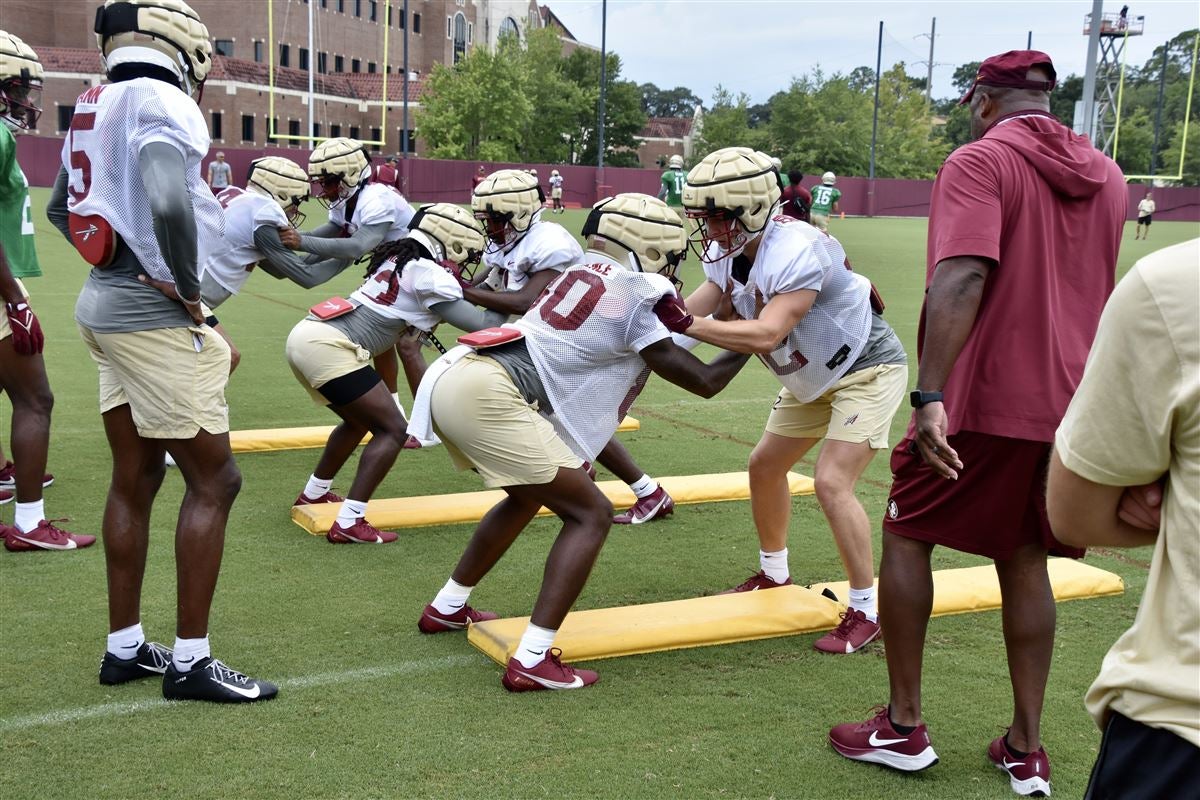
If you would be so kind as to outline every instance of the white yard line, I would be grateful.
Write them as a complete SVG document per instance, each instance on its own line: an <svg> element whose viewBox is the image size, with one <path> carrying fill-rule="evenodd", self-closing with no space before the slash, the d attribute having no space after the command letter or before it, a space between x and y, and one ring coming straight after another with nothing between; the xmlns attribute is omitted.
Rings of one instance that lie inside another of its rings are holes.
<svg viewBox="0 0 1200 800"><path fill-rule="evenodd" d="M437 658L406 661L388 665L338 672L330 672L285 679L278 681L285 703L287 691L307 689L349 681L373 680L417 673L432 672L461 667L480 660L479 655L454 655ZM38 714L0 718L0 734L41 726L52 726L99 718L122 716L171 707L178 704L158 697L133 701L108 703L97 705L55 710ZM147 679L145 683L153 685L155 679Z"/></svg>

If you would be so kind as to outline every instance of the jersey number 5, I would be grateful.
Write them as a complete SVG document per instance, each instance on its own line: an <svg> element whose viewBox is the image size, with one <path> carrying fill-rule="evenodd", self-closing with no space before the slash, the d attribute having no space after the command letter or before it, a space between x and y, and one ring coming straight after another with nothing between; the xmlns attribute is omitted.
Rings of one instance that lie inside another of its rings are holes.
<svg viewBox="0 0 1200 800"><path fill-rule="evenodd" d="M84 150L76 149L76 133L82 131L89 131L93 129L97 116L95 112L76 113L72 118L69 135L70 148L70 165L73 172L79 170L79 183L82 188L77 192L75 188L76 180L73 173L68 182L68 191L73 199L77 202L82 201L90 192L92 176L91 171L91 162Z"/></svg>
<svg viewBox="0 0 1200 800"><path fill-rule="evenodd" d="M546 323L556 330L571 331L578 329L589 316L595 308L606 289L602 277L583 270L577 270L558 280L557 286L539 303L539 314ZM586 290L579 296L574 305L565 315L557 310L578 283L587 284Z"/></svg>

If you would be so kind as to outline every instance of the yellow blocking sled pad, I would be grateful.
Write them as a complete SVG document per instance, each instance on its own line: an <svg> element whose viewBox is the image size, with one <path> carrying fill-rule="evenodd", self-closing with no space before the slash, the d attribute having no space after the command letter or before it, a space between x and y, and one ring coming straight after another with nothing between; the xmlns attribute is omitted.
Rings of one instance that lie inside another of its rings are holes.
<svg viewBox="0 0 1200 800"><path fill-rule="evenodd" d="M371 500L365 516L370 523L381 529L389 529L460 523L476 523L506 495L502 490L485 491ZM748 473L744 471L691 476L662 477L657 479L668 491L677 505L747 499L749 495ZM292 520L313 535L322 535L329 530L336 518L340 503L293 506ZM618 508L632 505L636 498L627 485L619 480L597 482L602 493ZM813 479L796 473L788 472L789 488L792 495L813 494ZM550 511L544 508L539 511L540 516L551 515Z"/></svg>
<svg viewBox="0 0 1200 800"><path fill-rule="evenodd" d="M938 616L997 609L1002 605L998 579L992 565L934 571L934 594L932 616ZM1054 598L1058 601L1123 594L1124 589L1123 581L1120 576L1076 560L1064 558L1051 558L1047 564ZM843 603L849 598L849 585L847 581L813 584L812 591L831 590Z"/></svg>
<svg viewBox="0 0 1200 800"><path fill-rule="evenodd" d="M259 429L252 429L230 432L231 449L235 453L260 452L317 448L323 448L334 426L312 426L308 427ZM640 421L631 417L626 417L619 423L618 432L630 432L640 430ZM363 440L362 445L370 440L370 433Z"/></svg>
<svg viewBox="0 0 1200 800"><path fill-rule="evenodd" d="M566 618L555 640L566 661L583 661L832 630L838 623L843 606L820 594L827 587L843 599L849 595L847 582L816 584L808 589L793 585L775 589L632 606L572 612ZM999 583L991 566L934 571L934 616L995 609L1000 607ZM1051 559L1048 566L1055 599L1061 600L1122 594L1124 581L1115 574L1069 559ZM518 645L530 618L524 617L493 620L469 626L469 642L500 664L505 664Z"/></svg>
<svg viewBox="0 0 1200 800"><path fill-rule="evenodd" d="M555 639L554 646L562 649L564 661L585 661L666 650L680 649L807 633L831 629L838 624L841 607L817 592L793 585L770 590L704 597L632 606L572 612L566 618ZM471 625L468 632L469 642L498 663L505 664L514 652L529 621L528 617L493 620Z"/></svg>

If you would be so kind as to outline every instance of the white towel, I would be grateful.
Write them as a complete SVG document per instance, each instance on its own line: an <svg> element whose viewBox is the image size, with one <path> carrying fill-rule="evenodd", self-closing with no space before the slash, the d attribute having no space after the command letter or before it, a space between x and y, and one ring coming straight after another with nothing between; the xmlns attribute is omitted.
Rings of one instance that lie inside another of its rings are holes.
<svg viewBox="0 0 1200 800"><path fill-rule="evenodd" d="M409 419L398 393L394 393L393 397L400 413L405 422L406 428L409 427ZM441 444L441 440L434 436L430 439L424 439L414 436L423 448L433 447Z"/></svg>
<svg viewBox="0 0 1200 800"><path fill-rule="evenodd" d="M475 352L473 348L464 345L460 345L453 348L429 365L415 395L411 418L408 425L408 432L422 442L435 439L430 401L434 385L448 369L467 355Z"/></svg>

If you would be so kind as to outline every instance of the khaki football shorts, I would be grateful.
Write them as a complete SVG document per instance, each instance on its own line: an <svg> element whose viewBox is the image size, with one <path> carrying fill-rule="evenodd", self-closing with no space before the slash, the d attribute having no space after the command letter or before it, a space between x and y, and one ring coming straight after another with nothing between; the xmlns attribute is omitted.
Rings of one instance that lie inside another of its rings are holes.
<svg viewBox="0 0 1200 800"><path fill-rule="evenodd" d="M372 361L371 353L351 340L340 330L326 323L314 320L303 319L293 328L286 342L286 357L296 378L306 389L317 405L327 406L331 403L318 389L326 383L371 365Z"/></svg>
<svg viewBox="0 0 1200 800"><path fill-rule="evenodd" d="M12 335L12 332L6 309L4 304L0 303L0 341ZM14 277L20 290L22 297L28 299L28 294L24 286L19 279Z"/></svg>
<svg viewBox="0 0 1200 800"><path fill-rule="evenodd" d="M827 233L829 216L827 215L815 213L810 213L810 224L822 231Z"/></svg>
<svg viewBox="0 0 1200 800"><path fill-rule="evenodd" d="M868 442L871 449L888 448L888 434L895 414L907 388L907 364L882 364L847 374L822 395L809 403L800 403L787 388L780 391L766 425L767 432L791 438L829 439L851 443Z"/></svg>
<svg viewBox="0 0 1200 800"><path fill-rule="evenodd" d="M229 432L228 411L224 392L229 376L231 351L224 339L207 325L107 334L95 332L81 325L81 335L99 369L99 405L102 414L128 403L139 436L151 439L192 439L202 429L211 434L223 434Z"/></svg>
<svg viewBox="0 0 1200 800"><path fill-rule="evenodd" d="M561 199L562 193L562 188L553 188L551 191L551 199Z"/></svg>
<svg viewBox="0 0 1200 800"><path fill-rule="evenodd" d="M435 384L431 398L431 408L435 431L444 443L457 470L475 468L488 488L549 483L556 477L559 468L577 469L583 463L559 437L550 422L537 411L536 406L525 401L506 370L496 360L480 355L468 355L448 370Z"/></svg>

